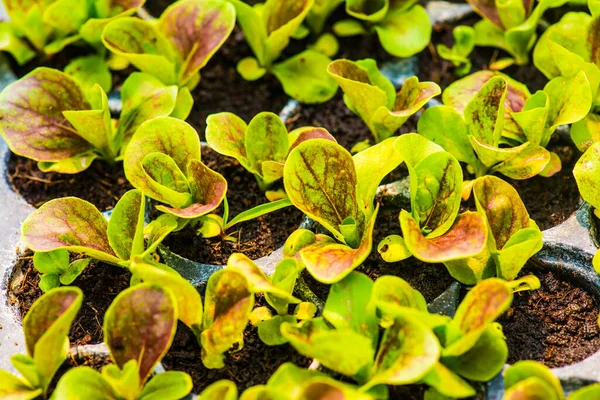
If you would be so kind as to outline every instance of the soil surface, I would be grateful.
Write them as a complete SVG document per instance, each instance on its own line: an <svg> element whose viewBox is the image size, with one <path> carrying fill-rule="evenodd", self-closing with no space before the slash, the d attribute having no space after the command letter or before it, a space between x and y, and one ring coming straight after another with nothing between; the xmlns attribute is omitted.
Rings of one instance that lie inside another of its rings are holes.
<svg viewBox="0 0 600 400"><path fill-rule="evenodd" d="M111 165L101 161L94 161L88 169L78 174L64 174L53 172L44 173L38 169L36 161L11 154L8 163L8 179L14 190L24 198L27 202L35 207L39 207L44 203L53 199L69 196L75 196L92 203L102 211L113 208L124 193L133 188L127 180L123 170L122 163Z"/></svg>
<svg viewBox="0 0 600 400"><path fill-rule="evenodd" d="M201 362L201 351L196 338L188 327L179 322L176 335L170 350L166 355L162 362L167 370L177 370L187 372L192 378L194 386L193 393L199 393L212 383L222 379L231 379L237 386L240 394L248 387L260 384L265 384L270 377L277 369L281 365L286 362L291 362L306 369L312 360L299 354L288 344L276 346L268 346L263 343L258 336L257 329L249 324L244 333L244 347L238 351L231 351L224 356L225 367L221 369L207 369ZM256 307L267 305L262 295L257 295Z"/></svg>
<svg viewBox="0 0 600 400"><path fill-rule="evenodd" d="M572 172L573 168L581 153L572 147L563 143L555 136L547 149L558 154L562 162L562 171L548 178L538 176L525 180L512 180L500 175L500 178L505 179L517 190L531 217L542 230L551 228L565 221L579 208L580 198L578 187Z"/></svg>
<svg viewBox="0 0 600 400"><path fill-rule="evenodd" d="M237 242L233 242L217 238L203 238L196 235L195 228L191 226L185 228L181 231L170 234L163 243L172 251L182 256L195 261L220 265L225 265L230 255L235 252L242 252L253 260L268 255L283 245L288 236L299 227L303 217L303 213L291 206L234 226L227 233L236 238ZM222 174L228 182L228 189L227 196L230 214L230 220L241 212L268 201L259 188L254 176L245 170L235 159L218 154L207 147L203 147L202 153L203 161L208 167ZM215 213L222 216L222 205Z"/></svg>
<svg viewBox="0 0 600 400"><path fill-rule="evenodd" d="M598 325L598 317L599 311L598 300L584 290L562 280L551 272L543 273L527 266L522 272L523 275L533 273L540 279L541 288L536 291L516 292L512 306L501 320L509 349L508 363L513 363L519 360L529 359L538 361L550 367L560 367L578 362L590 356L600 349L600 331Z"/></svg>
<svg viewBox="0 0 600 400"><path fill-rule="evenodd" d="M383 275L392 275L397 276L405 280L415 289L421 292L427 302L431 302L445 291L454 280L450 275L443 264L429 264L412 257L397 263L387 263L382 259L377 250L378 243L390 234L401 234L398 217L400 210L392 207L380 209L375 226L373 249L369 256L357 270L366 274L374 280ZM329 286L318 282L305 270L302 275L308 286L318 297L325 301L329 291Z"/></svg>
<svg viewBox="0 0 600 400"><path fill-rule="evenodd" d="M71 285L79 287L83 292L84 296L82 306L73 323L69 336L70 341L72 346L102 343L103 339L102 325L105 312L118 293L129 287L129 282L131 275L127 269L99 262L91 262L83 272ZM39 274L34 267L31 252L27 252L17 262L16 271L21 270L24 278L19 287L9 293L9 301L17 306L22 319L35 301L43 294L38 285L39 281Z"/></svg>
<svg viewBox="0 0 600 400"><path fill-rule="evenodd" d="M452 32L455 26L464 25L471 26L481 19L477 16L470 16L457 23L443 23L434 25L430 46L421 53L419 59L419 71L418 76L421 81L432 81L437 83L444 89L459 78L454 73L452 63L439 57L436 50L436 44L443 44L451 48L454 42ZM512 66L501 71L514 79L526 85L532 93L543 88L548 81L542 73L536 69L531 58L530 64L523 66ZM499 59L509 57L507 52L489 47L475 47L470 56L472 64L471 73L488 69L490 64Z"/></svg>

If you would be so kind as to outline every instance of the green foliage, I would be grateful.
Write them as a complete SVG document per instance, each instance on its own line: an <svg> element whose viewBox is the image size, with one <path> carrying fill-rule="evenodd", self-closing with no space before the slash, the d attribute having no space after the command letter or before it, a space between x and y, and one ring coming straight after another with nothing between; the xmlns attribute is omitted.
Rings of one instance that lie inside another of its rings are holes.
<svg viewBox="0 0 600 400"><path fill-rule="evenodd" d="M544 12L548 9L562 6L568 0L541 0L534 8L534 2L525 0L512 0L500 2L481 0L469 0L468 2L483 19L473 26L475 33L475 45L502 49L511 55L511 59L498 61L497 68L503 68L512 64L525 65L529 62L529 53L535 44L537 38L536 29Z"/></svg>
<svg viewBox="0 0 600 400"><path fill-rule="evenodd" d="M454 398L472 397L476 392L465 379L473 381L487 381L500 372L509 353L499 325L494 322L510 305L513 295L510 285L499 279L489 279L482 282L470 291L460 305L454 318L428 313L424 298L402 279L392 276L383 276L374 281L359 272L352 272L342 280L332 285L322 316L298 323L284 322L280 328L282 334L298 352L318 361L321 365L350 378L361 386L361 391L368 393L382 392L386 385L428 384L436 393ZM291 374L284 379L291 385L294 380Z"/></svg>
<svg viewBox="0 0 600 400"><path fill-rule="evenodd" d="M336 141L324 128L305 127L297 129L289 133L282 120L275 113L265 112L256 115L248 125L233 113L224 112L210 115L207 119L206 140L211 148L221 154L236 158L244 168L255 176L261 189L265 190L272 184L283 177L284 164L290 151L306 140L318 138Z"/></svg>
<svg viewBox="0 0 600 400"><path fill-rule="evenodd" d="M75 287L55 288L41 296L32 306L23 320L23 331L25 339L27 354L16 354L11 357L11 361L15 369L20 373L22 377L17 377L6 371L0 369L0 394L3 398L26 399L33 399L39 396L46 396L48 387L54 375L67 357L69 346L68 334L72 323L82 304L83 295L80 289Z"/></svg>
<svg viewBox="0 0 600 400"><path fill-rule="evenodd" d="M460 77L469 73L471 69L471 61L469 60L469 56L473 50L475 45L475 32L473 28L469 26L458 26L453 29L454 45L450 48L443 44L437 44L436 49L438 54L441 58L452 62L455 68L455 74Z"/></svg>
<svg viewBox="0 0 600 400"><path fill-rule="evenodd" d="M235 8L225 0L181 0L174 3L166 9L157 21L151 21L134 18L122 18L108 24L102 32L102 42L113 53L126 59L143 72L153 75L165 84L192 89L197 85L200 79L199 71L204 67L229 36L235 25Z"/></svg>
<svg viewBox="0 0 600 400"><path fill-rule="evenodd" d="M573 123L585 117L591 105L588 80L583 72L568 78L558 77L549 82L543 90L531 95L525 86L500 73L481 71L453 83L443 93L444 106L432 107L425 111L418 124L419 133L438 144L451 153L460 161L468 164L469 170L479 177L489 173L501 173L513 179L526 179L536 175L550 176L562 169L559 157L545 149L558 125Z"/></svg>
<svg viewBox="0 0 600 400"><path fill-rule="evenodd" d="M459 215L463 181L462 171L457 159L436 144L417 134L405 134L396 139L395 147L408 167L410 178L411 213L402 210L400 214L400 224L403 236L393 235L386 237L378 246L378 250L384 260L390 262L397 262L412 255L425 262L442 262L446 263L475 256L484 249L487 238L487 231L485 220L480 214L473 212L465 212Z"/></svg>
<svg viewBox="0 0 600 400"><path fill-rule="evenodd" d="M337 89L335 82L326 74L326 67L331 61L328 56L315 50L308 49L287 59L277 63L284 49L288 46L290 39L298 30L313 5L314 0L268 0L262 5L253 7L240 0L230 0L236 9L237 20L255 56L241 60L236 69L245 80L255 80L259 79L268 72L273 74L281 83L285 92L290 96L303 103L322 103L333 97ZM325 1L316 0L319 5L328 8Z"/></svg>
<svg viewBox="0 0 600 400"><path fill-rule="evenodd" d="M95 47L101 48L100 34L105 26L110 22L133 14L144 4L145 0L127 0L116 2L101 0L47 0L42 2L18 0L4 2L8 14L12 22L0 22L0 34L1 40L0 50L10 53L21 66L35 57L36 53L53 54L60 51L69 44L83 40Z"/></svg>
<svg viewBox="0 0 600 400"><path fill-rule="evenodd" d="M328 73L338 82L345 94L344 99L347 106L364 121L371 131L377 143L390 137L407 121L409 117L417 112L432 98L442 93L439 86L432 82L419 82L417 77L407 78L401 89L397 94L392 83L378 70L375 60L371 59L357 61L337 60L328 65Z"/></svg>
<svg viewBox="0 0 600 400"><path fill-rule="evenodd" d="M284 168L284 186L291 202L308 216L326 228L334 238L323 234L315 234L305 229L300 229L290 236L286 242L284 250L286 258L294 258L318 280L325 283L333 283L340 280L363 262L371 251L373 238L372 234L377 212L373 202L377 188L382 179L399 165L403 160L394 148L394 139L390 138L357 154L353 157L343 147L329 140L315 139L303 142L290 152Z"/></svg>
<svg viewBox="0 0 600 400"><path fill-rule="evenodd" d="M7 86L0 94L0 107L5 111L0 124L0 132L14 153L38 161L39 168L44 172L77 173L87 169L95 159L101 159L112 163L122 155L133 133L142 122L156 117L177 114L185 119L191 109L191 104L177 104L178 90L176 86L166 86L152 76L135 72L123 83L122 94L123 107L117 125L111 119L107 95L100 85L90 82L103 80L93 71L83 70L76 65L72 69L67 66L67 73L43 67L38 68L19 80ZM95 58L73 61L93 66Z"/></svg>
<svg viewBox="0 0 600 400"><path fill-rule="evenodd" d="M573 124L571 131L572 139L580 150L584 151L593 143L597 142L600 137L600 122L597 109L599 102L600 72L596 51L599 44L599 31L600 21L594 7L595 2L590 1L589 5L592 15L582 12L570 12L565 14L560 21L550 26L542 35L533 52L534 65L550 79L572 79L576 76L584 74L588 81L591 93L592 105L589 114L584 118ZM581 99L574 96L565 100L575 105L580 103Z"/></svg>
<svg viewBox="0 0 600 400"><path fill-rule="evenodd" d="M559 380L554 376L549 368L534 361L527 360L520 361L509 367L505 372L504 383L506 391L502 400L529 400L544 399L561 400L565 399L564 391ZM591 384L573 392L565 398L568 400L580 400L596 398L600 395L600 384Z"/></svg>
<svg viewBox="0 0 600 400"><path fill-rule="evenodd" d="M118 295L108 309L104 318L104 340L110 351L111 357L115 364L109 364L98 372L89 367L77 367L68 371L60 380L53 395L61 399L87 397L95 399L108 399L149 400L154 399L177 400L187 395L192 390L192 380L186 373L175 371L160 373L148 380L155 367L168 351L174 337L177 324L177 302L172 292L155 283L143 283L125 290Z"/></svg>
<svg viewBox="0 0 600 400"><path fill-rule="evenodd" d="M60 282L74 279L87 264L83 259L68 263L68 255L64 251L84 254L90 258L125 267L129 267L134 256L149 259L165 236L178 226L175 218L170 217L158 219L147 233L146 239L144 233L145 196L138 190L129 190L118 202L109 221L91 204L81 199L70 197L51 200L29 215L22 225L21 240L28 248L38 252L36 265L45 276L51 275L60 276ZM81 261L85 265L77 264Z"/></svg>
<svg viewBox="0 0 600 400"><path fill-rule="evenodd" d="M46 252L36 252L33 257L34 266L40 273L40 280L39 285L43 292L45 292L61 285L69 285L80 275L90 262L89 258L78 259L70 262L69 253L66 249L59 249Z"/></svg>
<svg viewBox="0 0 600 400"><path fill-rule="evenodd" d="M378 35L380 43L386 52L397 57L409 57L418 53L424 49L430 41L432 27L426 10L414 0L394 1L386 0L378 1L346 0L346 12L355 19L343 20L334 24L333 29L338 36L352 36L374 32Z"/></svg>

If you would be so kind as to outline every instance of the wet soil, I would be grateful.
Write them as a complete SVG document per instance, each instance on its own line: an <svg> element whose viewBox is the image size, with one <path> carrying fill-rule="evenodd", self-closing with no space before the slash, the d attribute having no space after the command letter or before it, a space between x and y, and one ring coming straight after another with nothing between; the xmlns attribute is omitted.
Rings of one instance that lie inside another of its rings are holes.
<svg viewBox="0 0 600 400"><path fill-rule="evenodd" d="M27 202L35 207L39 207L47 201L61 197L74 196L90 202L102 211L113 208L124 193L133 188L126 179L121 162L111 165L101 161L94 161L88 169L78 174L64 174L53 172L44 173L38 169L36 161L11 154L8 161L7 178L15 192L21 195Z"/></svg>
<svg viewBox="0 0 600 400"><path fill-rule="evenodd" d="M235 225L226 233L237 239L237 243L219 238L203 238L196 235L196 228L189 226L178 232L170 234L163 243L167 247L173 252L195 261L220 265L225 265L230 255L235 252L242 252L253 260L268 255L283 245L288 236L300 225L303 217L302 212L291 206L249 221ZM222 174L228 180L228 189L227 196L230 214L230 220L241 212L268 201L265 196L260 190L254 176L248 172L233 158L223 156L204 146L202 152L203 161L208 167ZM222 216L222 205L215 213Z"/></svg>
<svg viewBox="0 0 600 400"><path fill-rule="evenodd" d="M291 362L306 369L312 360L299 354L288 344L276 346L266 346L258 336L257 329L249 324L244 333L244 347L240 350L233 349L225 355L225 367L220 369L207 369L201 362L201 350L196 339L191 330L179 322L173 345L163 360L163 364L167 370L175 370L187 372L192 378L194 386L193 393L199 393L212 383L222 379L230 379L236 384L240 393L248 387L260 384L265 384L270 377L277 369L281 365L286 362ZM256 306L262 306L267 305L262 296L257 296Z"/></svg>
<svg viewBox="0 0 600 400"><path fill-rule="evenodd" d="M91 262L83 272L71 285L79 287L83 292L84 296L82 306L73 323L69 336L70 341L72 346L102 343L103 339L102 325L105 312L118 293L129 287L129 282L131 275L127 269L99 262ZM17 288L9 292L9 302L17 307L21 318L24 317L34 302L43 294L38 285L39 281L39 274L33 265L32 252L26 252L17 262L16 273L22 273L24 278Z"/></svg>
<svg viewBox="0 0 600 400"><path fill-rule="evenodd" d="M599 305L597 299L582 289L562 280L560 276L549 272L545 273L527 266L522 272L523 275L533 273L540 279L541 288L532 292L516 292L511 308L499 321L503 326L509 350L508 362L513 363L519 360L529 359L538 361L550 367L559 367L579 362L600 350L600 330L598 326Z"/></svg>

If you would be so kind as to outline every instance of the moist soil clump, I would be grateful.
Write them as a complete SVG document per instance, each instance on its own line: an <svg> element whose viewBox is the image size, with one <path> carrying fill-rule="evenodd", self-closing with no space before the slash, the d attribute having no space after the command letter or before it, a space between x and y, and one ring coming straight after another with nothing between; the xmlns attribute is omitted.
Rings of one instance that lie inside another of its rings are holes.
<svg viewBox="0 0 600 400"><path fill-rule="evenodd" d="M180 231L170 234L163 243L173 252L195 261L220 265L225 265L230 255L235 252L243 253L252 259L257 259L268 255L282 246L289 235L299 227L303 217L302 212L291 206L246 222L235 225L227 233L236 238L237 242L233 242L217 238L202 238L196 234L196 228L189 226ZM230 220L238 214L255 206L268 202L264 194L259 188L254 176L245 170L236 159L222 156L204 145L202 152L202 160L207 166L223 175L228 183L227 199L229 204ZM215 213L222 216L222 206Z"/></svg>
<svg viewBox="0 0 600 400"><path fill-rule="evenodd" d="M21 195L28 203L35 207L39 207L47 201L61 197L74 196L92 203L102 211L112 209L125 192L133 188L127 180L124 173L122 163L118 163L113 165L97 160L86 170L77 174L64 174L53 172L44 173L38 169L36 161L11 154L8 163L8 179L14 191Z"/></svg>
<svg viewBox="0 0 600 400"><path fill-rule="evenodd" d="M293 109L286 121L286 125L289 131L298 128L308 126L323 127L336 138L337 142L349 151L358 143L368 139L371 144L374 144L374 138L366 124L346 106L343 100L343 93L341 89L333 99L323 104L317 105L310 105L300 104ZM417 132L417 116L413 114L396 133L396 135L404 133Z"/></svg>
<svg viewBox="0 0 600 400"><path fill-rule="evenodd" d="M443 59L437 54L436 48L437 44L444 44L450 48L455 43L452 34L454 27L461 25L471 26L481 19L477 16L470 16L457 23L439 23L434 26L430 46L419 54L419 81L432 81L438 83L443 90L459 78L454 73L454 68L451 62ZM514 79L526 85L532 93L543 88L548 80L533 64L532 57L530 54L530 64L522 66L512 66L501 71ZM475 47L469 58L473 64L470 73L489 69L489 65L501 58L509 57L508 53L491 47Z"/></svg>
<svg viewBox="0 0 600 400"><path fill-rule="evenodd" d="M429 264L412 257L397 263L388 263L383 260L377 250L378 243L390 234L401 234L399 221L398 219L400 209L391 207L380 209L375 226L373 248L369 256L357 270L364 273L374 280L384 275L398 276L408 282L412 287L420 292L428 303L432 301L444 292L454 281L443 264ZM329 291L329 286L316 281L307 271L303 271L302 276L309 288L320 298L325 301Z"/></svg>
<svg viewBox="0 0 600 400"><path fill-rule="evenodd" d="M232 380L237 386L240 393L249 387L260 384L265 384L278 367L284 363L291 362L303 368L309 367L311 359L301 355L289 344L285 344L277 346L267 346L258 338L257 328L249 324L244 331L244 347L238 351L234 349L226 354L224 359L225 367L220 369L208 369L201 362L201 349L196 338L188 327L179 322L174 340L170 350L163 359L162 363L167 370L175 370L187 372L192 378L194 387L192 392L199 393L212 383L222 379ZM263 306L267 304L261 294L257 295L255 307Z"/></svg>
<svg viewBox="0 0 600 400"><path fill-rule="evenodd" d="M598 326L598 300L584 290L560 279L561 277L550 272L544 273L527 266L522 272L523 276L532 273L540 279L541 288L535 291L526 291L516 293L511 307L501 319L509 350L508 363L526 359L538 361L552 368L573 364L590 356L600 349L600 332Z"/></svg>
<svg viewBox="0 0 600 400"><path fill-rule="evenodd" d="M91 262L83 272L71 285L79 287L83 292L84 296L82 306L73 323L69 334L69 338L72 346L79 345L95 344L103 342L103 318L107 309L117 295L123 290L128 288L131 275L127 269L99 262ZM23 279L9 294L9 302L17 306L22 320L34 302L43 294L39 286L39 274L33 265L32 253L28 251L17 262L15 273L23 273Z"/></svg>
<svg viewBox="0 0 600 400"><path fill-rule="evenodd" d="M547 150L555 152L562 161L562 170L549 178L537 176L524 180L514 180L499 176L506 180L516 189L524 203L532 219L537 223L541 230L549 229L565 221L579 208L580 198L578 187L572 172L574 166L580 155L578 151L572 147L560 142L555 135Z"/></svg>

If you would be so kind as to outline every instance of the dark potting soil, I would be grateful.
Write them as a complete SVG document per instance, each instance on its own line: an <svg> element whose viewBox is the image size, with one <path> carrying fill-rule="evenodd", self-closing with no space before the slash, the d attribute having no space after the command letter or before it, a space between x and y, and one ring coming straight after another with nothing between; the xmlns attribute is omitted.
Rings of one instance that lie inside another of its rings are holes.
<svg viewBox="0 0 600 400"><path fill-rule="evenodd" d="M270 377L277 369L281 365L286 362L291 362L306 369L310 364L310 359L297 353L290 344L275 346L268 346L263 343L258 336L257 329L249 324L244 332L244 345L241 350L233 349L225 355L225 367L220 369L208 369L201 362L201 349L195 336L187 326L179 322L174 340L170 350L163 359L162 363L167 370L177 370L187 372L192 378L194 386L193 393L199 393L212 383L222 379L230 379L236 384L240 393L248 387L260 384L265 384ZM267 305L262 295L256 295L256 307Z"/></svg>
<svg viewBox="0 0 600 400"><path fill-rule="evenodd" d="M321 105L299 105L293 109L286 121L286 125L289 131L298 128L306 126L311 126L322 127L326 129L336 138L337 142L345 148L350 151L354 145L367 139L374 145L374 138L367 126L360 118L347 108L343 100L343 94L340 90L337 95L331 100ZM396 134L416 132L418 117L412 116L405 123Z"/></svg>
<svg viewBox="0 0 600 400"><path fill-rule="evenodd" d="M384 275L394 275L403 279L422 294L427 302L431 302L445 291L454 280L450 275L443 264L429 264L412 257L397 263L387 263L382 259L377 250L378 243L387 236L394 234L401 234L398 217L400 210L392 207L380 209L375 226L373 249L371 253L364 263L355 270L364 273L374 280ZM329 286L316 281L306 270L301 274L309 288L320 298L325 301L329 292Z"/></svg>
<svg viewBox="0 0 600 400"><path fill-rule="evenodd" d="M501 178L506 180L513 185L518 192L532 218L542 230L551 228L565 221L578 209L580 201L579 191L572 170L579 157L579 152L572 147L563 143L555 136L548 147L548 150L555 152L560 158L562 162L562 170L549 178L538 176L525 180L512 180L500 175Z"/></svg>
<svg viewBox="0 0 600 400"><path fill-rule="evenodd" d="M439 23L434 26L430 46L419 54L419 71L418 76L421 81L432 81L438 83L443 90L459 78L454 73L453 66L451 62L445 60L438 56L436 49L436 44L444 44L450 48L454 42L452 31L455 26L464 25L471 26L481 19L477 16L470 16L457 23ZM534 67L532 59L529 64L524 66L512 66L501 71L514 79L526 85L532 93L543 88L548 81L546 77ZM503 51L489 47L475 47L470 56L472 64L471 73L488 69L490 64L499 59L510 56Z"/></svg>
<svg viewBox="0 0 600 400"><path fill-rule="evenodd" d="M102 327L104 314L111 303L120 292L128 287L131 275L127 269L99 262L91 262L83 272L71 285L79 287L83 292L84 296L82 306L73 323L69 336L71 345L84 345L101 343L103 339ZM16 271L21 271L24 277L20 285L9 294L9 301L17 306L21 317L24 317L34 302L43 294L38 285L39 281L39 272L34 268L31 252L27 252L17 262Z"/></svg>
<svg viewBox="0 0 600 400"><path fill-rule="evenodd" d="M243 253L252 259L257 259L268 255L283 245L288 236L300 225L304 214L292 206L234 226L227 232L237 239L236 243L218 238L202 238L197 235L194 227L190 226L169 235L163 243L172 251L182 256L195 261L220 265L225 265L230 255L235 252ZM230 220L241 212L268 201L263 193L259 188L254 176L246 171L235 159L218 154L207 147L203 147L202 153L203 161L208 167L222 174L228 180L228 189L227 196L230 214ZM222 215L222 205L215 213Z"/></svg>
<svg viewBox="0 0 600 400"><path fill-rule="evenodd" d="M222 112L232 112L248 123L257 114L264 111L269 111L279 114L288 100L288 96L283 92L281 85L273 75L267 74L259 80L252 82L244 80L235 69L238 61L253 54L240 29L236 27L229 38L208 63L201 71L201 81L192 92L194 103L191 113L187 120L197 131L200 137L204 138L206 126L206 119L210 114Z"/></svg>
<svg viewBox="0 0 600 400"><path fill-rule="evenodd" d="M37 208L49 200L69 196L75 196L92 203L102 211L113 208L124 193L133 188L127 180L120 162L113 165L97 160L86 170L77 174L64 174L53 172L44 173L38 169L36 161L11 154L8 162L7 177L13 188L20 195L30 204Z"/></svg>
<svg viewBox="0 0 600 400"><path fill-rule="evenodd" d="M526 267L521 274L533 273L540 279L541 288L532 292L520 292L516 293L511 307L501 320L509 349L508 363L513 363L519 360L529 359L539 361L550 367L559 367L575 363L588 357L600 349L600 331L598 325L599 301L584 290L565 281L550 272L542 273L535 268Z"/></svg>

